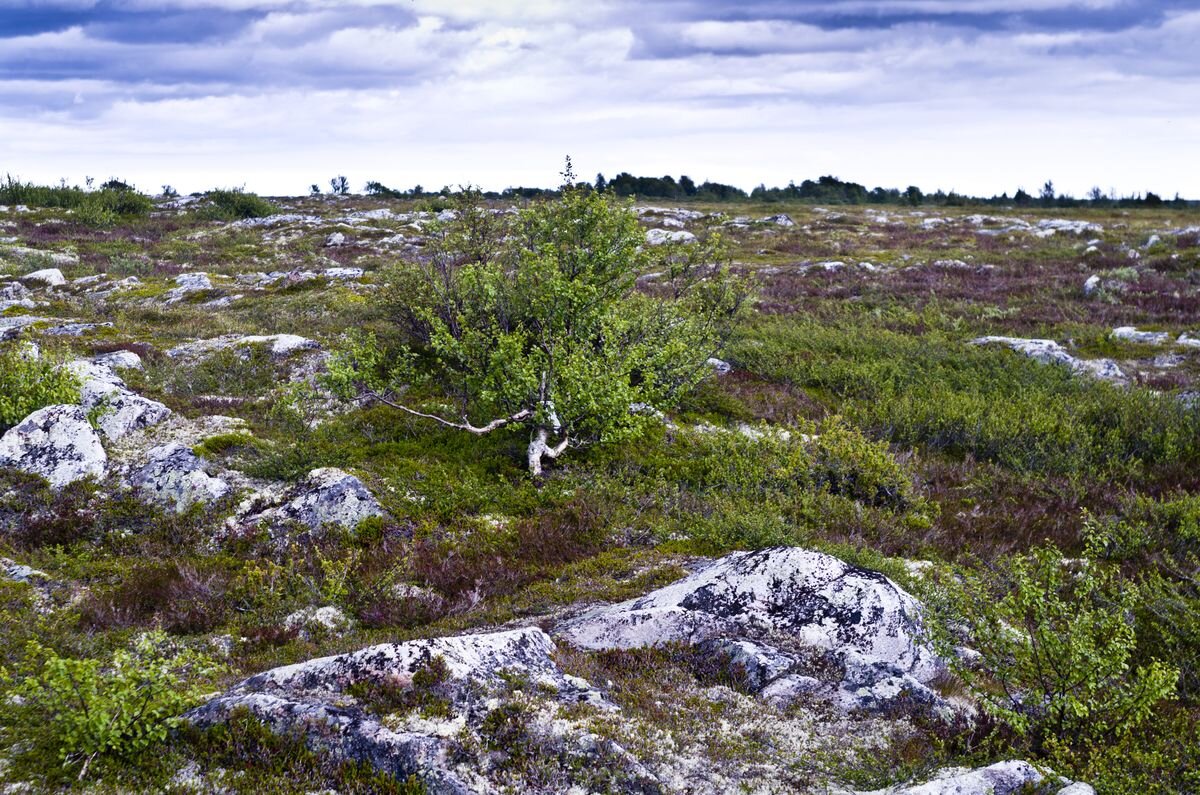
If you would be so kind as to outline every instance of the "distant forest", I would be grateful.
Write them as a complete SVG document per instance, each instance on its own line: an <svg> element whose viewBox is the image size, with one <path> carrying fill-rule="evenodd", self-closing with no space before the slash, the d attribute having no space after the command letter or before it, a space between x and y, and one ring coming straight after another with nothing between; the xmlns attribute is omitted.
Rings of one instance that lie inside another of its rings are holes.
<svg viewBox="0 0 1200 795"><path fill-rule="evenodd" d="M1011 196L1006 192L992 197L981 197L940 190L928 194L915 185L903 189L876 187L870 190L863 185L828 176L780 187L758 186L748 193L738 187L710 181L697 184L688 176L639 177L623 172L610 179L599 173L593 183L579 182L578 187L609 191L618 196L678 201L840 204L873 204L954 206L981 205L1064 207L1163 207L1186 208L1200 206L1200 201L1186 200L1177 195L1169 200L1151 192L1122 196L1094 187L1082 198L1057 192L1052 181L1047 181L1034 195L1019 187ZM435 192L425 192L421 185L405 192L391 189L378 182L368 182L366 188L368 194L394 197L417 198L448 193L448 188ZM496 199L530 198L558 193L556 189L515 187L498 192L487 192L487 197Z"/></svg>

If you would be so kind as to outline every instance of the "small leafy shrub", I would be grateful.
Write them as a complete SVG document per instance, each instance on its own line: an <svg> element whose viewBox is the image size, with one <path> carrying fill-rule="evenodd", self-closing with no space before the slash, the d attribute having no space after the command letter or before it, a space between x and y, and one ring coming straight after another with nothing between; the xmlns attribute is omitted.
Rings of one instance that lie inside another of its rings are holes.
<svg viewBox="0 0 1200 795"><path fill-rule="evenodd" d="M1156 659L1135 667L1131 663L1137 641L1133 617L1145 596L1137 585L1121 578L1115 567L1088 560L1067 564L1057 549L1046 545L982 573L967 573L960 584L947 585L950 609L965 628L969 646L980 653L977 663L956 667L986 712L1026 737L1035 753L1044 753L1056 745L1074 745L1118 739L1143 724L1163 700L1173 698L1179 671Z"/></svg>
<svg viewBox="0 0 1200 795"><path fill-rule="evenodd" d="M868 440L858 431L833 418L822 425L820 433L812 443L811 475L814 486L868 505L904 510L913 502L911 479L889 451L886 444Z"/></svg>
<svg viewBox="0 0 1200 795"><path fill-rule="evenodd" d="M151 632L138 637L131 650L117 650L109 660L65 658L35 642L30 642L22 669L4 678L9 682L5 722L23 732L31 746L30 755L51 753L61 761L64 770L76 771L79 779L85 778L93 762L102 757L130 762L167 739L169 731L179 724L182 712L200 702L207 680L218 672L218 665L202 654L174 647L164 632Z"/></svg>
<svg viewBox="0 0 1200 795"><path fill-rule="evenodd" d="M226 616L226 576L220 571L204 571L192 565L169 562L157 562L134 567L126 573L114 588L91 592L81 605L81 622L86 628L97 629L135 627L156 620L167 631L189 634L209 631L219 626Z"/></svg>
<svg viewBox="0 0 1200 795"><path fill-rule="evenodd" d="M203 218L209 220L228 221L269 216L278 212L277 207L254 193L247 192L242 189L216 189L205 194L206 202L197 212Z"/></svg>
<svg viewBox="0 0 1200 795"><path fill-rule="evenodd" d="M33 358L14 346L0 347L0 434L17 424L32 412L49 405L76 403L79 399L79 384L75 376L59 366L59 362L48 358Z"/></svg>

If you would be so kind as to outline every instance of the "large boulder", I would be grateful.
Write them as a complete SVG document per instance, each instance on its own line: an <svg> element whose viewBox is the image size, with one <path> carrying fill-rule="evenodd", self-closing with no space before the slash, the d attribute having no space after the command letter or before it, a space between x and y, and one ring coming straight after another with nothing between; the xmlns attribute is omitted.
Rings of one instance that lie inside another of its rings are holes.
<svg viewBox="0 0 1200 795"><path fill-rule="evenodd" d="M34 412L20 423L7 431L0 440L0 466L7 467L42 476L56 489L88 477L102 478L107 462L107 456L98 435L89 422L86 411L78 405L52 405Z"/></svg>
<svg viewBox="0 0 1200 795"><path fill-rule="evenodd" d="M364 762L401 779L416 774L429 792L461 794L496 791L483 780L466 781L451 759L456 735L479 725L496 709L513 681L521 681L562 705L585 703L604 709L612 708L588 681L565 674L554 661L555 643L538 628L376 645L354 652L277 668L249 678L185 716L199 727L225 722L235 710L247 710L275 732L301 735L310 746L337 759ZM420 718L402 705L404 694L437 697L450 732L439 731L434 721ZM382 708L364 696L381 687L394 695L389 706Z"/></svg>
<svg viewBox="0 0 1200 795"><path fill-rule="evenodd" d="M911 595L880 573L850 565L830 555L798 548L783 547L732 554L710 563L684 579L642 597L611 606L595 608L560 625L555 632L571 645L588 650L631 649L677 642L701 647L740 673L749 687L771 701L788 703L802 697L823 697L846 709L882 709L902 698L932 705L942 702L926 685L946 669L943 660L934 652L924 630L921 606Z"/></svg>
<svg viewBox="0 0 1200 795"><path fill-rule="evenodd" d="M128 389L124 381L107 365L88 361L76 361L66 365L80 380L81 403L86 410L96 410L96 422L101 432L107 439L117 440L135 431L156 425L171 416L171 410L161 403L139 395Z"/></svg>
<svg viewBox="0 0 1200 795"><path fill-rule="evenodd" d="M205 470L203 462L189 447L177 442L153 448L147 452L147 462L130 475L130 483L140 498L181 513L197 503L208 505L230 494L231 488L226 481L209 475Z"/></svg>

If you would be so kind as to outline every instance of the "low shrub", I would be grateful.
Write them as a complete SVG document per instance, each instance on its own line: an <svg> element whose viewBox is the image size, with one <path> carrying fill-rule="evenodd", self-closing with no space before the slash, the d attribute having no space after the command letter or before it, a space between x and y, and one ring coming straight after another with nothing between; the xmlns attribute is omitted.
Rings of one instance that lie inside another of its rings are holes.
<svg viewBox="0 0 1200 795"><path fill-rule="evenodd" d="M0 347L0 434L17 424L32 412L49 405L74 403L79 401L79 383L75 376L60 366L60 362L52 358L35 357L15 346Z"/></svg>
<svg viewBox="0 0 1200 795"><path fill-rule="evenodd" d="M205 194L206 202L196 211L201 217L208 220L231 221L243 219L265 217L279 212L277 207L254 193L247 192L242 189L215 189Z"/></svg>
<svg viewBox="0 0 1200 795"><path fill-rule="evenodd" d="M182 712L199 702L208 681L220 668L207 656L176 647L161 631L141 635L130 650L117 650L109 660L65 658L33 641L29 644L23 666L13 674L5 674L7 689L4 719L9 730L20 732L30 761L44 760L50 754L63 764L59 773L70 772L82 780L100 757L136 763L137 757L165 741L171 729L179 725Z"/></svg>

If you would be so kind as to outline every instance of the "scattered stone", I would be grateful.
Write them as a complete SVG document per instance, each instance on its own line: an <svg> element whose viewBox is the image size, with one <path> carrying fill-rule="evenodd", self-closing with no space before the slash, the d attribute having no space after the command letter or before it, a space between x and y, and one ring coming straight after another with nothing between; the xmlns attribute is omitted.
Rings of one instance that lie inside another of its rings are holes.
<svg viewBox="0 0 1200 795"><path fill-rule="evenodd" d="M1161 242L1161 237L1157 234L1152 234L1142 248L1149 249Z"/></svg>
<svg viewBox="0 0 1200 795"><path fill-rule="evenodd" d="M346 245L346 238L344 234L340 232L333 232L327 236L324 243L325 247L340 247Z"/></svg>
<svg viewBox="0 0 1200 795"><path fill-rule="evenodd" d="M48 580L49 576L44 572L34 569L30 566L19 564L9 558L0 557L0 573L7 579L18 582L29 582L32 580Z"/></svg>
<svg viewBox="0 0 1200 795"><path fill-rule="evenodd" d="M165 352L169 358L196 359L208 356L220 350L235 348L247 349L259 345L269 345L271 357L277 360L284 359L299 351L320 349L320 344L313 340L293 334L259 335L244 336L235 334L196 341L179 345Z"/></svg>
<svg viewBox="0 0 1200 795"><path fill-rule="evenodd" d="M353 652L269 670L247 679L224 694L187 713L186 719L201 728L224 723L238 710L247 710L272 730L281 734L300 734L311 747L338 760L361 761L402 780L415 774L430 793L441 795L468 795L482 790L454 768L451 755L457 733L479 726L502 702L491 694L503 693L515 676L527 682L546 698L565 705L585 703L604 709L614 709L589 682L564 673L554 661L554 642L537 628L376 645ZM447 732L428 723L405 723L403 714L386 718L369 709L346 691L377 687L402 692L423 686L415 681L421 671L444 670L438 687L452 716Z"/></svg>
<svg viewBox="0 0 1200 795"><path fill-rule="evenodd" d="M121 369L144 370L143 363L141 358L137 353L126 350L119 350L96 356L91 359L91 363L113 370Z"/></svg>
<svg viewBox="0 0 1200 795"><path fill-rule="evenodd" d="M804 694L826 698L844 709L879 709L904 696L934 706L942 700L926 685L946 668L926 637L920 603L884 575L848 564L829 555L798 548L781 547L733 554L711 562L687 578L634 600L591 610L560 625L555 632L573 646L590 650L630 649L679 642L720 653L758 676L758 695L776 702L787 703Z"/></svg>
<svg viewBox="0 0 1200 795"><path fill-rule="evenodd" d="M1193 348L1200 348L1200 337L1190 336L1188 333L1184 332L1175 341L1177 345Z"/></svg>
<svg viewBox="0 0 1200 795"><path fill-rule="evenodd" d="M352 620L341 610L335 606L303 608L288 615L284 621L285 630L297 632L300 638L307 641L330 636L339 637L351 628Z"/></svg>
<svg viewBox="0 0 1200 795"><path fill-rule="evenodd" d="M150 449L147 462L130 475L130 483L140 498L182 513L197 503L209 505L228 495L231 490L230 485L222 479L210 476L205 470L203 461L186 446L178 443L172 443Z"/></svg>
<svg viewBox="0 0 1200 795"><path fill-rule="evenodd" d="M1101 288L1101 277L1097 274L1093 274L1084 282L1083 289L1084 295L1089 297L1097 293Z"/></svg>
<svg viewBox="0 0 1200 795"><path fill-rule="evenodd" d="M213 286L207 273L201 272L181 274L174 279L177 287L167 292L163 297L164 303L169 304L177 303L183 300L189 295L196 293L212 290Z"/></svg>
<svg viewBox="0 0 1200 795"><path fill-rule="evenodd" d="M1056 341L1045 339L1029 339L999 336L986 336L970 341L975 345L1000 344L1043 363L1061 364L1070 368L1074 373L1116 383L1125 383L1127 378L1114 361L1105 358L1090 360L1079 359L1071 355Z"/></svg>
<svg viewBox="0 0 1200 795"><path fill-rule="evenodd" d="M1114 328L1112 332L1112 338L1128 342L1151 345L1162 345L1170 342L1170 334L1166 332L1139 331L1133 325Z"/></svg>
<svg viewBox="0 0 1200 795"><path fill-rule="evenodd" d="M57 268L68 267L80 263L77 255L64 252L49 251L25 247L9 245L0 250L0 256L21 260L31 260L48 262Z"/></svg>
<svg viewBox="0 0 1200 795"><path fill-rule="evenodd" d="M788 214L777 214L763 218L761 222L787 228L796 226L794 221Z"/></svg>
<svg viewBox="0 0 1200 795"><path fill-rule="evenodd" d="M62 336L79 337L96 330L100 328L111 328L114 324L111 322L89 323L85 322L71 322L47 328L41 331L42 334L50 336Z"/></svg>
<svg viewBox="0 0 1200 795"><path fill-rule="evenodd" d="M322 275L327 278L333 280L357 280L362 278L364 274L364 269L355 267L331 267L322 271Z"/></svg>
<svg viewBox="0 0 1200 795"><path fill-rule="evenodd" d="M89 422L87 414L82 407L71 405L53 405L35 411L21 422L6 432L0 440L0 465L42 476L56 489L88 477L102 478L108 458L98 436Z"/></svg>
<svg viewBox="0 0 1200 795"><path fill-rule="evenodd" d="M21 277L22 281L32 281L40 283L50 287L58 287L66 284L66 280L62 272L57 268L48 268L31 272Z"/></svg>
<svg viewBox="0 0 1200 795"><path fill-rule="evenodd" d="M656 229L647 230L646 235L646 241L648 245L657 246L672 243L691 243L695 241L696 237L693 233L681 230Z"/></svg>
<svg viewBox="0 0 1200 795"><path fill-rule="evenodd" d="M711 357L706 360L706 364L712 368L717 375L725 375L732 371L733 367L730 363L715 357Z"/></svg>
<svg viewBox="0 0 1200 795"><path fill-rule="evenodd" d="M336 468L315 469L286 496L284 504L247 516L239 524L253 526L265 523L275 528L296 522L314 531L330 524L353 528L366 518L387 516L375 498L357 477Z"/></svg>

